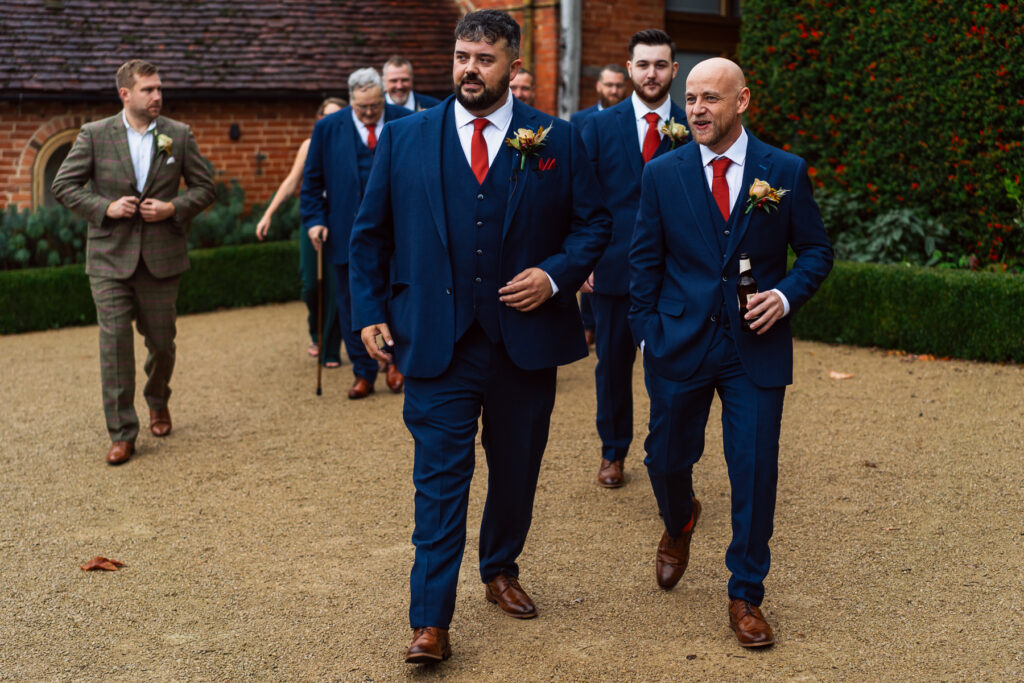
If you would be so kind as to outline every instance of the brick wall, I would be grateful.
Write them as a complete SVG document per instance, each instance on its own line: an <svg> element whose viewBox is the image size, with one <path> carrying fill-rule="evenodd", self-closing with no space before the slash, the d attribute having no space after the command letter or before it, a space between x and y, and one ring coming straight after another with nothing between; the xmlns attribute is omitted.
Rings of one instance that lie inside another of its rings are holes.
<svg viewBox="0 0 1024 683"><path fill-rule="evenodd" d="M219 180L237 179L245 190L247 203L268 201L290 168L297 148L310 134L315 120L316 101L180 101L171 96L165 99L163 114L191 125L201 151L214 165ZM34 164L38 150L53 135L68 129L78 129L83 123L107 117L119 111L118 103L28 102L21 103L0 102L0 205L14 204L28 209L32 202L31 190ZM242 134L238 142L230 140L228 133L232 123L238 123ZM259 164L256 159L257 154L266 156Z"/></svg>
<svg viewBox="0 0 1024 683"><path fill-rule="evenodd" d="M582 4L582 48L579 108L588 107L596 103L598 98L595 88L600 69L606 64L615 63L625 66L628 59L628 43L633 34L641 30L651 28L665 29L666 10L664 1L638 0L620 0L616 2L594 1L585 0Z"/></svg>

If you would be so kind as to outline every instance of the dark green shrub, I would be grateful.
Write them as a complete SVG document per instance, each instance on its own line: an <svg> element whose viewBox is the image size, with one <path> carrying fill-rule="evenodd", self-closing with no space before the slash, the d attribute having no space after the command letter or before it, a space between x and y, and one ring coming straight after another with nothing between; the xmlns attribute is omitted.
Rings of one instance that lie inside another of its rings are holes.
<svg viewBox="0 0 1024 683"><path fill-rule="evenodd" d="M298 299L300 291L298 272L298 243L294 241L279 241L270 244L228 247L190 252L192 267L182 278L178 302L179 313L193 313L229 307L247 306ZM6 334L95 323L95 309L83 265L0 271L0 334Z"/></svg>
<svg viewBox="0 0 1024 683"><path fill-rule="evenodd" d="M819 291L796 315L793 321L794 333L801 338L865 346L873 346L977 360L1024 362L1024 317L1020 313L1020 302L1024 300L1024 276L897 265L880 265L837 261L833 270Z"/></svg>
<svg viewBox="0 0 1024 683"><path fill-rule="evenodd" d="M908 209L937 220L951 232L955 245L948 251L975 254L984 262L1024 269L1024 226L1014 220L1020 209L1004 181L1019 189L1024 160L1024 74L1017 57L1024 53L1024 3L964 3L945 0L908 0L904 2L801 0L787 4L764 0L745 0L740 56L754 96L747 119L756 136L806 158L815 183L833 195L846 194L854 199L859 217L864 223L893 210Z"/></svg>

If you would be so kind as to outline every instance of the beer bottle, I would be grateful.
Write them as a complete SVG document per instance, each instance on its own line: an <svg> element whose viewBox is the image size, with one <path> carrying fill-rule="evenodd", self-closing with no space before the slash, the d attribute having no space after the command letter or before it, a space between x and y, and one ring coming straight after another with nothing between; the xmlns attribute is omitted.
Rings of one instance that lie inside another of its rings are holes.
<svg viewBox="0 0 1024 683"><path fill-rule="evenodd" d="M737 289L739 304L741 325L744 330L750 332L750 323L757 319L749 320L745 319L748 309L749 298L758 292L757 280L753 277L749 255L742 252L739 256L740 264L739 271L739 277L737 283Z"/></svg>

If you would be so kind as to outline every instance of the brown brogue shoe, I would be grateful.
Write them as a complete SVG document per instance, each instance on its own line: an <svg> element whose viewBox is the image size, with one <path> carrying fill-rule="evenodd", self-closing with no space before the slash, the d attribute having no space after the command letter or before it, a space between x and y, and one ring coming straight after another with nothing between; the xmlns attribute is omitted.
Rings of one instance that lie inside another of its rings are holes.
<svg viewBox="0 0 1024 683"><path fill-rule="evenodd" d="M537 617L537 610L532 600L519 584L517 577L501 574L486 584L485 597L489 602L496 604L507 614L515 618L524 619Z"/></svg>
<svg viewBox="0 0 1024 683"><path fill-rule="evenodd" d="M166 407L160 410L156 410L150 409L150 430L153 435L159 437L167 436L171 431L172 427L170 411Z"/></svg>
<svg viewBox="0 0 1024 683"><path fill-rule="evenodd" d="M693 498L693 523L689 531L683 532L676 538L671 537L668 532L664 532L657 549L656 558L656 576L658 585L667 590L673 588L684 574L688 564L692 535L701 514L701 505L699 500Z"/></svg>
<svg viewBox="0 0 1024 683"><path fill-rule="evenodd" d="M770 646L775 642L772 630L758 607L744 600L738 599L731 599L729 605L729 616L730 626L736 634L740 646L747 648Z"/></svg>
<svg viewBox="0 0 1024 683"><path fill-rule="evenodd" d="M624 486L623 460L610 460L602 458L597 479L600 486L607 488L617 488Z"/></svg>
<svg viewBox="0 0 1024 683"><path fill-rule="evenodd" d="M431 663L446 660L452 655L449 640L448 629L436 627L420 627L413 630L413 640L405 654L405 663Z"/></svg>
<svg viewBox="0 0 1024 683"><path fill-rule="evenodd" d="M361 399L366 397L374 392L374 385L365 379L363 378L357 378L355 382L348 392L348 399Z"/></svg>
<svg viewBox="0 0 1024 683"><path fill-rule="evenodd" d="M106 455L106 461L111 465L119 465L128 461L135 451L135 446L133 441L114 441L111 446Z"/></svg>
<svg viewBox="0 0 1024 683"><path fill-rule="evenodd" d="M404 383L404 376L398 371L397 366L393 363L388 363L386 367L386 383L389 389L393 393L398 393L402 391Z"/></svg>

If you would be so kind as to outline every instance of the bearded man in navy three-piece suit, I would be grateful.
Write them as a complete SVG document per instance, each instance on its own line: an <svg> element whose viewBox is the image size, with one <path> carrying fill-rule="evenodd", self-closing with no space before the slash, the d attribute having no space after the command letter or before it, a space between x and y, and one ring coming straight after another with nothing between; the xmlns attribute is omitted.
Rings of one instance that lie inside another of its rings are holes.
<svg viewBox="0 0 1024 683"><path fill-rule="evenodd" d="M596 354L595 381L597 404L596 425L601 442L601 460L597 475L597 483L606 488L618 488L625 484L624 463L633 439L633 370L637 351L628 326L629 298L629 252L641 193L641 173L648 162L689 141L683 122L685 113L670 97L670 89L678 68L675 58L675 46L670 36L657 28L634 33L629 43L628 71L635 92L618 104L591 115L583 125L582 136L601 186L602 194L613 216L613 238L582 291L589 292L593 311ZM670 121L679 125L666 134Z"/></svg>
<svg viewBox="0 0 1024 683"><path fill-rule="evenodd" d="M474 468L477 422L482 413L482 439L490 476L480 533L479 566L485 598L516 619L537 616L536 606L519 583L517 559L525 543L555 395L556 367L582 358L588 353L575 295L609 241L611 220L577 130L512 98L508 85L519 69L520 28L505 12L485 10L468 14L456 26L453 77L455 94L436 106L385 126L350 242L350 275L354 325L361 328L367 351L382 361L394 357L406 378L404 420L414 439L415 529L409 617L414 637L404 659L413 664L447 659L451 652L448 636L465 542L468 495Z"/></svg>
<svg viewBox="0 0 1024 683"><path fill-rule="evenodd" d="M726 553L730 624L743 648L772 645L774 634L760 610L769 566L778 470L778 449L785 387L793 381L791 315L812 296L831 269L833 256L803 159L758 141L743 128L742 116L751 98L741 69L728 59L714 58L695 65L686 80L686 114L694 142L650 162L643 171L641 200L630 253L630 326L642 353L651 408L645 462L666 528L656 551L656 578L662 589L676 586L688 564L692 534L702 509L692 492L692 467L702 455L706 425L714 392L721 398L724 453L731 486L732 541ZM761 291L748 298L747 331L741 325L737 285L742 260L748 261ZM787 253L790 246L798 257L787 273Z"/></svg>

